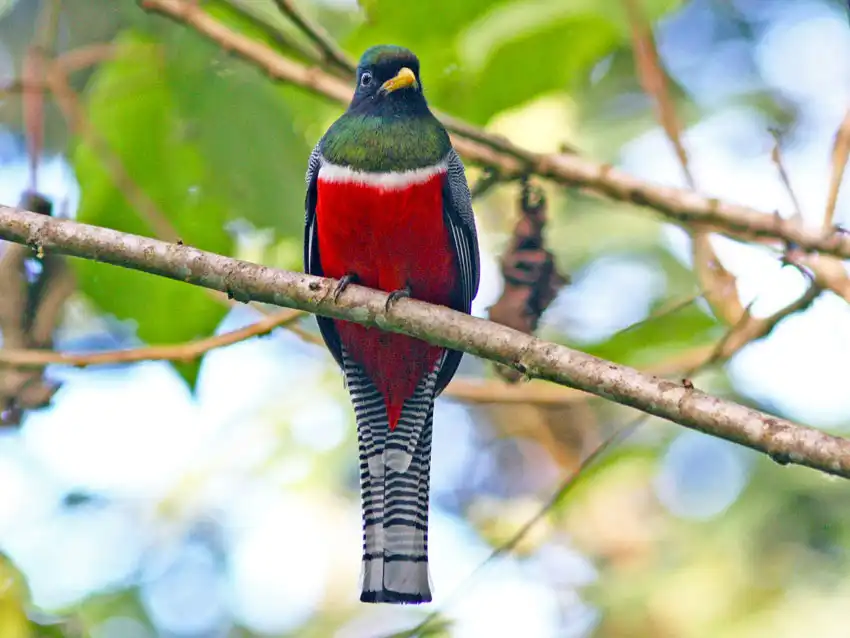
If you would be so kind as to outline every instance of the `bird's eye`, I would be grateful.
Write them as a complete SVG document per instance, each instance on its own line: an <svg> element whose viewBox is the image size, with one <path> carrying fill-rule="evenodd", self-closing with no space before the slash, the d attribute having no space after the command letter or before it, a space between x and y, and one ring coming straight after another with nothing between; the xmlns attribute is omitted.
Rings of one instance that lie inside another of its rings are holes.
<svg viewBox="0 0 850 638"><path fill-rule="evenodd" d="M372 74L367 71L362 74L360 78L360 85L363 87L367 87L371 85L373 78Z"/></svg>

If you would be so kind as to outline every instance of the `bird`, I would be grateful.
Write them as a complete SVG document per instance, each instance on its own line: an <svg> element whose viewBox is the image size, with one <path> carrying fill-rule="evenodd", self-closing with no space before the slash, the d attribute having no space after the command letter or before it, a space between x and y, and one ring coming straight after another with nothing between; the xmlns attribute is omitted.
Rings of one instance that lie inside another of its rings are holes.
<svg viewBox="0 0 850 638"><path fill-rule="evenodd" d="M354 94L345 112L329 127L309 156L305 202L304 267L307 273L339 280L332 292L337 300L352 283L387 292L387 312L405 296L469 313L479 288L481 255L465 168L443 125L430 110L423 91L418 57L408 49L397 45L378 45L365 50L357 65ZM347 321L316 316L322 338L341 369L351 399L357 428L363 532L361 601L366 603L419 604L433 600L428 561L428 523L432 434L435 401L455 375L463 352L432 345L418 339Z"/></svg>

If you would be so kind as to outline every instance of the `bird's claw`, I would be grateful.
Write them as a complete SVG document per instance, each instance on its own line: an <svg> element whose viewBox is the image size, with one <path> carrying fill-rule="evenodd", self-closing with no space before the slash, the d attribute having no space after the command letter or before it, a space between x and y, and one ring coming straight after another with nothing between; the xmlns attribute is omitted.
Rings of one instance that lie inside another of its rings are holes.
<svg viewBox="0 0 850 638"><path fill-rule="evenodd" d="M385 309L388 313L393 304L399 300L403 298L409 298L412 292L410 286L405 286L404 288L390 292L385 305Z"/></svg>
<svg viewBox="0 0 850 638"><path fill-rule="evenodd" d="M333 299L335 303L336 303L341 295L350 284L357 282L357 274L350 273L345 275L339 280L334 289L333 294Z"/></svg>

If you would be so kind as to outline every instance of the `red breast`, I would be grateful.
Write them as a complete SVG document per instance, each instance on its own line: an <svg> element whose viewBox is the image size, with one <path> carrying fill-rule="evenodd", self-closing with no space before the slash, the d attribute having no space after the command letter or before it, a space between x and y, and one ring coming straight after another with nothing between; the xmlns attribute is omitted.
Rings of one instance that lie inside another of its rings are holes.
<svg viewBox="0 0 850 638"><path fill-rule="evenodd" d="M442 186L445 172L438 167L407 174L365 174L328 170L323 168L318 179L317 226L322 269L326 276L337 278L349 273L356 273L360 284L389 292L409 285L415 298L448 306L457 275L449 237L443 218ZM390 418L390 427L394 427L405 399L412 395L418 382L434 366L443 349L406 336L363 327L339 320L336 324L342 343L356 361L360 363L385 398Z"/></svg>

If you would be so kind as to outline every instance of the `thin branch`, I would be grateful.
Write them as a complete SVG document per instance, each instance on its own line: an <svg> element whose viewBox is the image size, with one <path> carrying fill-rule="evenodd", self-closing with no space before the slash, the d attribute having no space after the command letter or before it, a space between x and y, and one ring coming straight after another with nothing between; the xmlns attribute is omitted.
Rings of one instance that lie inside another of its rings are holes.
<svg viewBox="0 0 850 638"><path fill-rule="evenodd" d="M375 327L419 338L436 345L460 350L513 367L529 378L540 378L578 389L765 453L781 463L795 463L850 478L850 441L745 407L557 344L547 342L512 329L442 307L403 298L386 311L387 294L359 286L352 286L335 303L333 299L334 280L273 269L180 245L0 206L0 239L26 244L42 252L51 251L138 270L221 291L241 302L255 300Z"/></svg>
<svg viewBox="0 0 850 638"><path fill-rule="evenodd" d="M347 74L353 74L356 67L351 61L346 54L333 40L320 25L316 24L296 8L292 0L273 0L278 10L306 35L321 52L324 61L336 67Z"/></svg>
<svg viewBox="0 0 850 638"><path fill-rule="evenodd" d="M65 75L67 75L90 68L90 67L112 59L115 55L117 48L115 44L101 43L85 45L64 53L54 58L53 64L58 66Z"/></svg>
<svg viewBox="0 0 850 638"><path fill-rule="evenodd" d="M786 262L797 267L810 274L814 282L823 289L832 292L850 304L850 277L842 261L829 255L808 255L799 251L793 250L784 256Z"/></svg>
<svg viewBox="0 0 850 638"><path fill-rule="evenodd" d="M689 165L689 158L682 137L681 127L674 102L669 93L667 77L661 65L653 33L643 14L638 0L623 0L631 26L636 72L644 90L653 100L657 119L674 149L689 187L696 192L696 182ZM716 316L727 324L735 324L743 315L744 309L739 297L736 279L723 265L712 246L710 232L703 227L686 227L692 239L692 254L695 273L706 300Z"/></svg>
<svg viewBox="0 0 850 638"><path fill-rule="evenodd" d="M307 46L293 38L287 33L262 17L237 0L221 0L222 4L257 31L277 46L285 50L295 51L306 59L320 62L322 58Z"/></svg>
<svg viewBox="0 0 850 638"><path fill-rule="evenodd" d="M833 146L832 161L832 170L828 195L828 200L823 225L824 232L832 232L834 228L834 216L837 204L838 195L843 178L850 150L850 109L848 109L836 134Z"/></svg>
<svg viewBox="0 0 850 638"><path fill-rule="evenodd" d="M830 255L808 255L788 245L782 259L786 262L796 266L804 273L810 271L815 285L832 292L850 302L850 276L840 260ZM775 144L771 157L780 174L780 179L794 206L794 219L801 223L803 218L802 211L786 170L780 148L780 140L777 132L772 131L775 138ZM842 138L850 133L850 131L843 133L840 129L836 137L833 157L833 184L836 198L844 167L841 161L846 162L846 154L842 161L841 152L847 153L850 147L842 149L842 145L850 143ZM827 232L836 232L831 223Z"/></svg>
<svg viewBox="0 0 850 638"><path fill-rule="evenodd" d="M771 159L778 171L781 182L792 202L794 219L798 222L801 222L803 218L800 204L790 180L790 176L785 167L781 149L781 141L779 132L775 130L771 130L774 140L774 146L771 153Z"/></svg>
<svg viewBox="0 0 850 638"><path fill-rule="evenodd" d="M264 326L274 319L270 316L244 328L215 337L182 344L162 345L88 353L70 353L47 350L23 349L0 350L0 364L18 368L38 368L50 365L69 365L77 367L153 360L186 361L201 357L212 349L229 345L270 331ZM529 404L541 407L561 407L587 400L590 395L582 391L541 381L511 385L499 379L474 380L456 377L446 389L443 396L463 402L486 405ZM641 370L646 373L661 376L679 376L710 358L714 350L713 346L703 346ZM307 315L303 312L290 310L280 325L297 334L308 343L321 344L321 338L297 327L295 322Z"/></svg>
<svg viewBox="0 0 850 638"><path fill-rule="evenodd" d="M688 154L681 138L681 126L678 119L673 101L669 94L666 76L661 66L654 38L637 0L623 0L632 30L632 42L635 55L635 64L638 77L644 90L654 101L657 119L674 149L688 184L692 190L696 190L695 180L689 166Z"/></svg>
<svg viewBox="0 0 850 638"><path fill-rule="evenodd" d="M53 54L58 29L61 6L59 0L42 0L36 23L36 32L32 42L25 51L21 72L23 83L29 87L43 84L47 61ZM45 92L43 89L34 89L30 88L22 93L22 105L25 135L29 160L30 192L38 192L37 179L37 168L43 148L45 123L44 118Z"/></svg>
<svg viewBox="0 0 850 638"><path fill-rule="evenodd" d="M287 325L301 318L304 313L288 309L263 318L256 322L242 328L219 335L182 344L153 346L93 353L63 353L47 350L0 350L0 364L26 368L31 367L36 368L54 364L84 367L95 365L126 363L145 361L191 361L199 358L211 350L234 344L250 338L267 334L275 328Z"/></svg>
<svg viewBox="0 0 850 638"><path fill-rule="evenodd" d="M55 364L82 367L97 365L156 360L186 361L203 356L207 351L269 332L260 325L253 324L242 329L217 337L181 344L163 345L89 353L70 353L45 350L21 349L0 350L0 365L23 368L37 368ZM593 396L580 390L541 381L513 384L497 379L474 380L456 377L446 389L443 396L463 402L485 405L509 405L528 404L540 407L561 407L582 402ZM642 369L644 373L665 377L689 375L693 367L702 365L711 358L716 348L710 345L699 347ZM290 320L280 324L309 343L322 344L320 337L299 328L294 323L307 315L300 311L289 311ZM262 319L258 323L263 324L268 320Z"/></svg>
<svg viewBox="0 0 850 638"><path fill-rule="evenodd" d="M654 209L669 221L678 224L698 224L716 232L738 239L749 240L767 238L797 245L806 250L850 258L850 237L836 232L826 236L779 217L744 206L719 201L688 190L650 184L616 169L572 154L538 154L523 149L498 136L494 136L454 120L447 121L442 120L453 133L453 142L459 153L471 162L497 169L504 180L534 173L563 185L582 188L598 195ZM231 52L256 65L275 80L296 84L317 94L345 104L350 101L352 89L346 82L316 67L308 67L280 55L268 47L232 30L197 7L180 0L139 0L144 8L186 24Z"/></svg>
<svg viewBox="0 0 850 638"><path fill-rule="evenodd" d="M813 283L798 299L769 316L762 318L756 318L751 315L748 308L739 323L730 330L707 359L704 365L725 361L729 359L747 345L771 334L778 324L791 315L807 310L823 290L817 283Z"/></svg>

